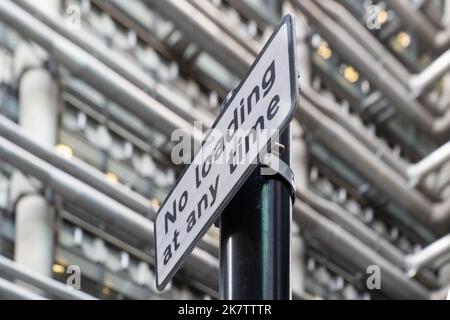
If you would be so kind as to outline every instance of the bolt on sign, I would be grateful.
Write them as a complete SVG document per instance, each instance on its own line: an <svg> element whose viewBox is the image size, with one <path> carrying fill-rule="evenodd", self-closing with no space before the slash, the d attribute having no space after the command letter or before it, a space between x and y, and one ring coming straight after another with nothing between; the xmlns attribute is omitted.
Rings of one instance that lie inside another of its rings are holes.
<svg viewBox="0 0 450 320"><path fill-rule="evenodd" d="M268 148L268 146L291 121L298 98L297 72L295 54L295 36L292 16L286 15L265 45L239 86L233 91L222 112L204 139L200 149L160 208L155 221L156 268L157 289L162 290L194 248L252 172Z"/></svg>

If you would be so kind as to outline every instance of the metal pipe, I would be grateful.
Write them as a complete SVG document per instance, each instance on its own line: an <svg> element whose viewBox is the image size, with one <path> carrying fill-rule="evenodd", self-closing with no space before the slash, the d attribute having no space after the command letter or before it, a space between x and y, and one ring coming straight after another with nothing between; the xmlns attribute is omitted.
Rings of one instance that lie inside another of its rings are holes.
<svg viewBox="0 0 450 320"><path fill-rule="evenodd" d="M38 159L34 159L31 155L26 155L26 157L30 162L34 163L38 163L40 162L36 160ZM12 160L15 165L20 165L20 161L17 160L19 159L15 159L13 158ZM1 154L3 158L5 154L5 153L3 149L1 147L0 149L0 156ZM0 147L3 145L2 140L0 137ZM55 172L55 169L52 169L52 172ZM152 237L147 237L150 239L152 239ZM83 201L81 201L80 203L81 205ZM94 212L97 212L95 209ZM29 165L28 163L27 166ZM127 229L126 227L125 229ZM134 232L133 234L135 234ZM88 191L89 193L89 190Z"/></svg>
<svg viewBox="0 0 450 320"><path fill-rule="evenodd" d="M376 265L380 267L382 275L381 280L381 284L384 292L396 299L428 299L431 295L423 286L407 277L403 272L394 266L388 261L373 250L362 243L355 237L347 232L337 225L328 220L299 200L295 205L293 213L301 223L300 226L305 229L310 231L316 240L335 252L361 270L365 272L370 265Z"/></svg>
<svg viewBox="0 0 450 320"><path fill-rule="evenodd" d="M450 68L450 49L446 51L436 59L422 71L418 74L412 75L408 85L413 93L420 93L431 85L446 73Z"/></svg>
<svg viewBox="0 0 450 320"><path fill-rule="evenodd" d="M407 89L376 60L371 55L360 43L351 36L337 23L321 11L321 10L312 0L291 0L292 4L304 12L308 17L318 28L321 34L325 37L332 47L346 57L381 91L392 101L395 108L419 127L430 134L440 136L446 134L450 129L450 111L440 118L435 119L429 111L425 110L423 106L411 96Z"/></svg>
<svg viewBox="0 0 450 320"><path fill-rule="evenodd" d="M121 184L114 185L105 179L104 174L74 157L67 159L61 156L49 146L43 145L38 143L35 138L26 132L21 128L3 116L0 116L0 136L10 141L38 157L46 162L71 175L131 209L145 216L154 217L156 213L150 204L149 200L134 192L125 188Z"/></svg>
<svg viewBox="0 0 450 320"><path fill-rule="evenodd" d="M441 50L447 48L450 44L450 27L448 27L444 30L441 30L443 31L437 33L435 38L436 46L437 48Z"/></svg>
<svg viewBox="0 0 450 320"><path fill-rule="evenodd" d="M435 27L419 12L413 10L411 6L407 0L385 0L386 4L396 12L401 18L406 25L413 30L428 47L433 48L435 47L435 38L437 31Z"/></svg>
<svg viewBox="0 0 450 320"><path fill-rule="evenodd" d="M224 64L238 76L244 76L255 57L245 49L225 32L223 31L215 24L186 1L172 0L160 1L156 0L144 0L148 5L157 9L163 14L177 24L179 28L187 33L191 39L202 46L202 48Z"/></svg>
<svg viewBox="0 0 450 320"><path fill-rule="evenodd" d="M385 144L378 140L376 136L370 136L363 126L355 123L351 122L347 116L339 112L339 107L330 99L328 99L318 93L309 86L305 86L301 88L303 96L307 99L322 112L335 121L349 132L374 153L375 156L380 158L396 171L403 176L405 176L408 163L400 158L399 157L395 157L389 147Z"/></svg>
<svg viewBox="0 0 450 320"><path fill-rule="evenodd" d="M439 50L446 49L450 42L450 30L449 28L439 31L431 24L421 12L413 10L410 4L407 0L386 0L386 2L401 18L406 25L413 30L428 47Z"/></svg>
<svg viewBox="0 0 450 320"><path fill-rule="evenodd" d="M374 245L378 244L387 256L394 261L400 266L404 266L404 259L400 252L395 248L385 241L380 243L380 239L375 234L375 237L367 236L367 231L370 231L360 225L347 221L346 225L350 227L352 231L359 235L361 238ZM401 161L401 159L395 159L391 154L386 146L382 147L382 145L375 143L362 132L360 132L357 136L375 151L379 154L380 150L384 150L383 157L387 157L387 162L394 167L397 171L403 175L406 175L405 171L407 164ZM334 215L340 222L345 221L346 217L343 211L336 210L336 206L329 206L329 203L325 203L317 200L324 200L322 199L318 199L309 194L309 203L314 203L317 207L322 209L330 215ZM419 201L422 209L432 206L424 198L420 197ZM396 182L397 187L403 184L401 180ZM431 218L423 215L428 211L425 211L424 214L420 214L423 218L427 219ZM354 129L351 133L358 132L358 129ZM408 193L409 191L406 187L404 192ZM333 110L329 109L331 115ZM306 201L301 195L300 198ZM404 76L402 80L407 80ZM328 141L333 141L332 139ZM340 121L344 123L346 122Z"/></svg>
<svg viewBox="0 0 450 320"><path fill-rule="evenodd" d="M445 144L423 159L415 164L408 164L400 158L394 156L388 146L382 143L374 137L369 136L363 128L349 121L348 118L339 112L339 108L330 100L325 98L306 85L302 90L303 95L322 112L342 126L369 149L379 158L385 162L397 172L414 183L418 182L427 174L441 167L450 157L450 142Z"/></svg>
<svg viewBox="0 0 450 320"><path fill-rule="evenodd" d="M45 66L45 62L48 57L42 50L33 48L31 44L22 40L14 52L14 68L18 81L18 121L21 127L35 138L37 142L46 145L55 145L58 129L59 85ZM48 205L44 195L38 193L37 188L25 177L21 173L16 171L11 177L11 201L15 202L15 236L14 259L18 264L28 267L43 275L50 276L53 261L54 247L54 234L53 225L55 217L53 207ZM61 0L50 0L37 3L44 12L57 12L61 4ZM21 196L26 193L29 196Z"/></svg>
<svg viewBox="0 0 450 320"><path fill-rule="evenodd" d="M228 23L227 19L224 19L224 15L222 11L221 11L209 1L201 0L188 0L194 7L205 15L218 26L237 42L246 50L254 56L258 54L262 46L257 40L250 36L242 37L242 29L237 25L233 25Z"/></svg>
<svg viewBox="0 0 450 320"><path fill-rule="evenodd" d="M450 300L450 286L448 285L438 290L434 291L431 295L430 300Z"/></svg>
<svg viewBox="0 0 450 320"><path fill-rule="evenodd" d="M189 123L141 90L86 52L54 31L9 0L0 2L0 19L26 37L31 39L46 50L57 61L62 64L76 76L93 86L112 100L127 108L131 112L152 124L157 129L170 137L174 129L182 129L188 132L193 132L192 136L200 142L201 133Z"/></svg>
<svg viewBox="0 0 450 320"><path fill-rule="evenodd" d="M318 196L308 189L307 177L309 176L307 169L299 172L297 169L295 172L296 176L297 198L304 203L320 213L354 236L360 241L382 256L390 261L400 269L404 269L407 265L404 256L398 249L383 238L374 233L372 229L357 220L347 213L343 208L332 202ZM307 168L306 162L307 151L305 145L297 141L294 145L294 170L299 167L303 168ZM436 286L436 282L429 273L422 271L416 276L432 286ZM294 215L295 222L302 223L301 216ZM354 256L359 256L359 253L354 252Z"/></svg>
<svg viewBox="0 0 450 320"><path fill-rule="evenodd" d="M12 278L19 280L36 287L47 293L60 299L75 300L95 300L96 298L81 291L75 290L62 283L40 274L22 266L0 255L0 272ZM23 289L27 292L34 295L27 290Z"/></svg>
<svg viewBox="0 0 450 320"><path fill-rule="evenodd" d="M312 79L312 64L310 50L308 43L308 39L309 29L306 19L300 12L296 12L296 29L297 45L298 67L302 72L298 82L299 82L299 86L303 91L303 88L311 85ZM289 4L289 7L284 9L288 13L295 10ZM285 7L287 7L289 3L286 3Z"/></svg>
<svg viewBox="0 0 450 320"><path fill-rule="evenodd" d="M391 71L394 76L405 86L407 86L410 78L410 73L375 37L375 36L364 27L361 24L341 3L334 1L326 0L316 2L326 13L341 24L345 28L347 32L352 34L356 40L360 42L377 61Z"/></svg>
<svg viewBox="0 0 450 320"><path fill-rule="evenodd" d="M50 14L42 11L36 6L36 3L26 0L17 0L15 3L59 34L72 42L98 59L107 66L122 76L140 89L153 95L162 103L172 111L191 123L196 120L200 120L208 128L212 125L213 121L212 116L193 107L190 103L185 100L180 98L165 86L158 83L135 64L130 61L115 51L109 50L104 44L93 37L89 34L80 29L75 31L69 29L59 16Z"/></svg>
<svg viewBox="0 0 450 320"><path fill-rule="evenodd" d="M369 136L362 126L359 126L349 121L348 118L339 112L339 108L329 99L325 98L306 85L302 90L303 95L322 112L342 126L362 143L378 157L404 177L409 179L414 184L419 181L427 174L441 167L450 157L450 142L445 144L417 163L415 164L408 164L400 158L394 156L389 148L375 137ZM426 192L432 192L427 189Z"/></svg>
<svg viewBox="0 0 450 320"><path fill-rule="evenodd" d="M317 195L309 189L308 176L308 152L306 143L303 138L294 140L295 158L294 163L296 164L294 168L296 175L297 198L330 219L371 248L383 256L394 264L402 268L404 265L404 256L398 249L380 236L374 233L372 229L356 219L348 213L340 206ZM300 219L297 223L302 224ZM298 174L300 170L303 171Z"/></svg>
<svg viewBox="0 0 450 320"><path fill-rule="evenodd" d="M377 234L369 227L354 217L337 204L327 200L319 196L309 189L308 151L306 143L301 134L293 140L293 168L295 173L296 179L297 198L335 223L357 238L372 249L401 269L407 269L407 263L403 254L400 250L385 239ZM437 283L432 274L422 269L416 278L433 287L437 287Z"/></svg>
<svg viewBox="0 0 450 320"><path fill-rule="evenodd" d="M386 155L389 157L390 153L386 153L388 152L384 153ZM364 137L364 135L359 135L362 137ZM393 161L392 162L394 165L395 168L395 165ZM19 1L19 3L22 2L24 1ZM70 172L68 172L71 174L74 174ZM103 190L99 190L102 191L103 193ZM113 198L115 198L114 195ZM72 36L71 38L73 38ZM104 180L103 178L102 180ZM398 169L398 166L397 167Z"/></svg>
<svg viewBox="0 0 450 320"><path fill-rule="evenodd" d="M443 201L434 205L432 213L431 213L433 224L438 225L442 225L441 229L445 230L445 232L447 232L450 225L449 217L450 215L450 199L447 199Z"/></svg>
<svg viewBox="0 0 450 320"><path fill-rule="evenodd" d="M291 281L292 291L298 292L305 296L305 275L306 271L305 260L305 242L301 234L300 229L297 223L292 223L292 232L291 257L292 261L291 268ZM292 299L295 299L294 295Z"/></svg>
<svg viewBox="0 0 450 320"><path fill-rule="evenodd" d="M399 159L395 158L387 147L380 143L373 142L367 134L355 127L357 126L348 125L348 121L342 117L339 117L338 113L332 108L325 108L328 115L332 115L334 119L338 121L341 125L346 124L346 128L350 129L351 132L357 136L359 140L365 143L372 151L376 152L377 156L383 157L386 162L404 176L406 176L406 164ZM375 54L377 61L381 61L382 64L387 64L392 69L397 70L396 74L406 85L408 73L407 73L406 69L395 66L402 66L394 58L390 59L386 58L384 53L386 50L381 46L377 46L375 41L368 42L361 32L361 39L365 40L362 42L369 45L369 48L374 49L369 51L373 54L372 50L376 50L374 52L380 54ZM450 124L450 113L432 123L431 126L435 131L442 132L446 130ZM333 8L335 7L343 9L342 6L333 2ZM313 94L312 90L308 90L311 96ZM316 99L311 99L311 101L316 101ZM383 56L383 60L379 59ZM409 109L407 113L411 113ZM342 10L337 10L341 13ZM315 94L316 98L319 95ZM384 59L388 59L385 62Z"/></svg>
<svg viewBox="0 0 450 320"><path fill-rule="evenodd" d="M450 142L447 142L420 161L418 163L410 165L407 170L407 175L409 179L413 179L418 180L422 179L424 176L437 169L447 162L450 158Z"/></svg>
<svg viewBox="0 0 450 320"><path fill-rule="evenodd" d="M150 245L154 239L150 236L153 234L153 223L149 220L138 214L95 189L76 179L70 175L58 169L5 139L6 138L0 137L0 158L9 163L21 171L34 177L42 182L45 186L49 187L62 196L68 201L76 204L91 213L95 213L96 217L107 223L133 235L142 242Z"/></svg>
<svg viewBox="0 0 450 320"><path fill-rule="evenodd" d="M237 0L227 0L227 3L245 16L248 17L252 20L256 21L261 28L268 26L276 26L278 22L276 17L268 12L263 6L259 6L253 2L249 1Z"/></svg>
<svg viewBox="0 0 450 320"><path fill-rule="evenodd" d="M94 214L95 218L100 220L107 225L112 226L136 239L144 244L150 249L153 245L153 223L149 220L138 214L97 190L49 164L3 138L4 137L0 137L0 158L27 174L32 176L39 180L46 186L50 188L69 202L74 203L89 213ZM211 270L208 266L204 266L202 270L207 269L207 272L198 273L194 272L194 276L202 282L213 283L217 280L217 269ZM217 262L217 259L200 249L193 251L191 258L192 263L196 264L198 269L204 259L201 255L208 255ZM204 246L210 246L207 242Z"/></svg>
<svg viewBox="0 0 450 320"><path fill-rule="evenodd" d="M371 229L348 214L341 207L334 203L318 196L309 190L308 185L308 153L306 145L301 133L300 136L296 136L293 143L293 167L295 171L297 191L297 198L298 198L320 212L355 236L367 245L375 250L401 268L405 266L404 256L397 248L381 237L374 233ZM358 126L350 121L344 115L339 113L339 108L330 100L324 98L310 87L310 77L303 77L302 94L305 97L329 117L336 121L346 129L374 153L378 157L383 160L392 167L400 174L405 175L408 164L401 159L394 157L389 148L374 137L369 136L364 130L362 126ZM308 51L305 51L300 60L308 70L307 56ZM304 41L300 41L300 46L304 46ZM346 18L346 14L342 17Z"/></svg>
<svg viewBox="0 0 450 320"><path fill-rule="evenodd" d="M403 266L404 262L403 257L399 251L395 247L391 246L388 242L375 235L372 239L371 236L373 232L368 228L359 228L362 226L357 224L355 226L350 222L348 222L347 225L353 226L353 231L359 229L360 232L357 232L358 235L362 236L363 239L369 240L368 242L375 246L379 250L384 252L387 256L395 261L399 266ZM334 215L339 217L342 221L346 219L345 213L339 212L342 214ZM399 167L399 171L404 171L404 166L400 165L396 165L398 169ZM329 212L335 213L335 207L333 207L332 210L328 209L328 213ZM322 204L322 209L327 207ZM315 201L316 205L321 202ZM391 154L386 152L387 156ZM301 195L300 198L304 198ZM309 197L310 200L313 197ZM368 230L371 233L367 233Z"/></svg>
<svg viewBox="0 0 450 320"><path fill-rule="evenodd" d="M49 52L51 56L64 65L78 77L95 87L111 99L129 108L131 112L151 123L158 129L170 136L173 129L183 129L189 132L198 143L202 134L185 121L111 70L90 55L59 35L27 13L10 1L1 1L0 6L0 19L27 37L32 39ZM29 154L23 158L18 155L25 151L1 139L3 147L0 156L10 158L13 164L21 164L24 171L32 170L55 189L59 189L69 201L75 201L81 205L90 212L95 212L99 218L123 230L128 230L128 233L147 243L153 239L153 224L149 221L94 189L84 184L70 176L40 161L45 168L42 172L35 163L40 160ZM26 162L27 158L36 159L34 163ZM194 255L193 260L198 262L198 256ZM6 151L12 147L12 152ZM82 201L76 201L81 197ZM74 192L73 188L79 192Z"/></svg>
<svg viewBox="0 0 450 320"><path fill-rule="evenodd" d="M316 139L346 162L352 165L355 170L368 181L373 182L384 195L410 212L417 218L429 227L439 233L445 232L446 228L450 224L448 220L450 213L450 200L444 201L439 203L433 204L419 192L409 188L404 178L371 154L371 152L352 135L314 107L308 100L304 99L302 106L298 111L296 115L298 120L306 126ZM425 159L426 162L434 162L433 156L431 159Z"/></svg>
<svg viewBox="0 0 450 320"><path fill-rule="evenodd" d="M417 218L433 229L440 226L433 224L433 205L420 193L407 187L403 178L395 171L374 157L370 151L350 134L345 130L314 107L309 101L304 99L302 106L297 112L297 119L308 128L315 138L345 161L352 164L353 168L369 181L372 181L378 188L382 192L393 201L400 204Z"/></svg>
<svg viewBox="0 0 450 320"><path fill-rule="evenodd" d="M120 71L120 73L125 74L128 79L134 79L133 82L137 83L141 86L145 86L146 83L150 83L151 80L142 72L132 72L129 70L135 71L136 67L130 69L130 64L123 64L123 62L127 60L117 58L116 61L103 53L105 51L99 46L94 45L95 41L86 41L86 38L82 37L62 26L62 24L49 17L45 18L45 14L39 13L39 9L32 10L33 6L27 5L24 0L19 0L19 4L26 7L32 13L42 17L52 28L56 28L71 40L83 47L92 51L95 56L100 57L102 61L111 61L107 64ZM387 158L387 162L397 170L397 171L402 172L403 168L396 163L398 161L392 160L391 153L387 152L382 154ZM364 139L364 135L359 135L359 137L367 142L370 139ZM450 59L447 59L450 63Z"/></svg>
<svg viewBox="0 0 450 320"><path fill-rule="evenodd" d="M178 54L171 49L169 44L163 39L159 39L151 30L152 27L132 14L131 10L124 9L129 3L121 1L120 2L105 0L92 0L90 2L126 28L135 32L138 38L142 40L144 44L148 45L168 60L177 62L183 72L190 74L206 87L213 91L217 92L220 97L225 97L228 90L224 86L226 85L208 74L207 70L196 68L192 68L192 61L185 60ZM195 58L199 52L196 49L196 54L190 58Z"/></svg>
<svg viewBox="0 0 450 320"><path fill-rule="evenodd" d="M356 39L363 44L376 60L381 62L387 69L391 71L404 86L409 87L414 94L419 94L428 86L442 76L450 67L450 49L444 53L423 71L419 74L411 75L407 69L382 45L377 40L368 30L362 27L360 23L353 15L348 12L342 4L334 1L327 0L317 2L320 7L329 15L339 22L348 32L353 34ZM397 6L402 6L402 4L398 4L395 0ZM423 29L423 23L419 26ZM416 11L414 17L418 14Z"/></svg>
<svg viewBox="0 0 450 320"><path fill-rule="evenodd" d="M383 65L398 79L405 88L410 88L410 80L412 76L410 72L392 55L390 51L385 48L372 33L367 30L342 4L335 1L327 0L316 2L327 14L340 23L345 29L345 30L361 43L373 57ZM443 111L431 99L429 95L422 96L422 102L426 108L430 110L435 115L442 115Z"/></svg>
<svg viewBox="0 0 450 320"><path fill-rule="evenodd" d="M23 300L46 300L45 298L41 296L23 288L13 283L0 278L0 296L2 299Z"/></svg>
<svg viewBox="0 0 450 320"><path fill-rule="evenodd" d="M379 62L373 61L369 61L363 60L361 65L369 67L370 73L381 86L389 92L392 97L398 98L400 108L406 104L408 107L403 110L407 115L417 112L417 116L416 120L423 123L427 129L440 133L442 133L447 130L450 123L449 113L443 117L433 121L429 113L422 109L422 107L408 97L408 92L392 77L386 72L386 73L392 81L386 81L386 77L380 74ZM411 209L419 216L426 220L430 219L434 221L434 218L426 217L427 212L431 212L432 204L419 193L409 190L399 176L394 173L395 177L392 186L403 194L406 198L399 201L408 207L406 208L411 208L411 203L407 199L414 200L412 202L420 205ZM335 41L337 45L342 45L345 52L349 52L353 56L353 49L347 46L348 41L337 41L338 37L334 37L336 28L340 28L336 23L324 15L320 15L318 7L314 7L311 1L306 0L301 2L295 1L291 1L296 6L305 9L303 12L314 18L316 22L320 24ZM404 176L406 176L405 168L400 162L394 159L390 152L387 151L383 154L388 163ZM344 32L340 32L339 35L344 37L354 44L362 49L364 54L355 54L358 59L364 56L369 56L363 48ZM358 136L369 146L373 148L379 147L371 141L361 132ZM399 90L395 87L390 86L393 83L398 83ZM379 184L381 190L384 190L382 180ZM384 166L380 165L378 170L384 171ZM359 132L356 128L352 133ZM410 102L415 104L411 106ZM334 141L331 138L329 142ZM374 172L375 176L379 175ZM328 22L332 23L331 26Z"/></svg>
<svg viewBox="0 0 450 320"><path fill-rule="evenodd" d="M450 183L450 163L447 162L447 163L443 165L439 171L439 175L435 178L433 182L434 184L433 186L436 192L437 193L442 194L449 185Z"/></svg>
<svg viewBox="0 0 450 320"><path fill-rule="evenodd" d="M84 37L65 28L63 24L55 18L45 15L31 5L22 0L18 0L18 4L31 13L38 16L41 20L84 49L89 51L104 62L107 61L109 66L124 75L128 79L142 88L146 87L146 82L151 87L152 80L131 63L123 63L127 61L118 55L104 55L101 45L95 46L93 41L89 41ZM42 155L42 147L39 157L43 158L74 176L84 178L83 171L92 171L87 173L87 180L92 182L84 181L134 210L144 214L152 211L145 199L136 194L130 195L130 193L120 189L121 187L111 186L99 173L91 179L92 172L98 173L94 170L90 170L89 166L81 166L81 162L70 167L70 162L54 154L49 158L55 159L59 166L53 162L47 157ZM403 166L399 164L400 160L394 159L389 152L383 152L383 156L387 157L387 162L401 173ZM364 134L357 135L368 145L375 146L369 143L370 139ZM417 172L414 168L410 168L409 172ZM31 149L21 145L26 149L34 153ZM417 168L423 167L418 164L413 167ZM374 151L380 150L379 144ZM332 112L335 109L327 109Z"/></svg>
<svg viewBox="0 0 450 320"><path fill-rule="evenodd" d="M446 235L424 248L420 252L407 256L406 259L407 265L410 276L412 276L420 269L431 264L444 254L450 252L450 235Z"/></svg>
<svg viewBox="0 0 450 320"><path fill-rule="evenodd" d="M61 156L48 146L44 146L36 142L34 138L28 134L22 129L11 121L0 115L0 136L10 141L48 163L76 178L108 196L125 206L151 220L155 217L156 213L154 209L150 206L150 201L134 191L127 189L120 184L112 184L106 180L104 174L76 158L67 159ZM211 245L207 237L205 241L200 242L199 246L216 257L218 257L218 248Z"/></svg>

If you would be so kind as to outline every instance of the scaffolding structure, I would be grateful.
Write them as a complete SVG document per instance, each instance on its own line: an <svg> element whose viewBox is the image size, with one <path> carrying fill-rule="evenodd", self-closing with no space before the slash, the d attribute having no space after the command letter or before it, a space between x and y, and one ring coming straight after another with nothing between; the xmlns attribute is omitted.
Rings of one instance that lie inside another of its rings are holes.
<svg viewBox="0 0 450 320"><path fill-rule="evenodd" d="M125 0L0 0L0 298L29 299L218 299L219 230L213 226L163 293L155 290L153 218L183 168L172 163L173 130L185 129L197 143L202 134L193 121L201 121L202 129L209 128L218 114L220 104L243 77L275 26L286 12L296 17L300 100L293 125L292 164L296 179L296 202L293 209L292 262L292 287L294 299L446 299L450 284L450 45L450 0L423 1L392 0ZM79 284L79 291L68 287Z"/></svg>

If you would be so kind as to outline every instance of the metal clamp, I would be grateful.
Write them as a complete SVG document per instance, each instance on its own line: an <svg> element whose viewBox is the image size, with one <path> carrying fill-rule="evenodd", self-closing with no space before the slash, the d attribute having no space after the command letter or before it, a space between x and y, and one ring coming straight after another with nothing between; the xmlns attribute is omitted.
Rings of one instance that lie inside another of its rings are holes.
<svg viewBox="0 0 450 320"><path fill-rule="evenodd" d="M263 158L261 162L262 165L266 166L277 173L287 184L290 190L293 205L295 203L296 195L295 179L294 174L291 168L282 160L277 157L271 153L267 153Z"/></svg>

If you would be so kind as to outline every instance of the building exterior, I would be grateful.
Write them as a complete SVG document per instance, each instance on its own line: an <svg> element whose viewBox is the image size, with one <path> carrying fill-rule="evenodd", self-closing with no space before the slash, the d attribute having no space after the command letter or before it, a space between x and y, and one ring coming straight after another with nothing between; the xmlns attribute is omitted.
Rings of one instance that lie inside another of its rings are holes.
<svg viewBox="0 0 450 320"><path fill-rule="evenodd" d="M447 70L450 65L450 2L445 0L416 1L310 0L5 0L0 2L0 298L40 299L218 299L218 228L211 229L165 291L156 291L154 273L153 220L161 202L169 192L183 168L171 162L174 129L192 130L194 121L200 121L204 129L211 126L224 99L245 74L267 38L286 12L296 17L297 54L301 97L293 125L292 164L296 176L297 200L293 210L292 259L291 285L294 299L446 299L450 278L450 195L450 147L447 143L450 131L450 78Z"/></svg>

